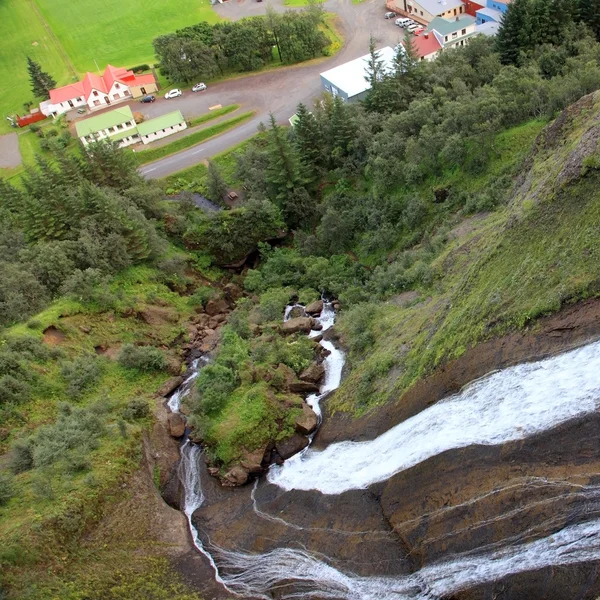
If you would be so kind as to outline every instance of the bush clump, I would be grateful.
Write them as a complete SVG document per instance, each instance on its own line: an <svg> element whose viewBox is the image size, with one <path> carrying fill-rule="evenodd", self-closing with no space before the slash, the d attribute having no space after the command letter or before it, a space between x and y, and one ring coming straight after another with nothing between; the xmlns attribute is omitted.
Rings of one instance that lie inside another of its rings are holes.
<svg viewBox="0 0 600 600"><path fill-rule="evenodd" d="M2 506L8 502L14 495L15 491L12 477L6 473L0 473L0 506Z"/></svg>
<svg viewBox="0 0 600 600"><path fill-rule="evenodd" d="M160 349L150 346L136 346L132 344L125 344L118 355L118 361L121 366L128 369L133 369L146 372L164 370L166 367L166 359L164 354Z"/></svg>
<svg viewBox="0 0 600 600"><path fill-rule="evenodd" d="M81 397L83 393L95 385L99 380L102 374L102 363L94 356L88 355L78 357L72 361L64 363L61 370L61 374L67 383L67 393L70 398L77 399Z"/></svg>
<svg viewBox="0 0 600 600"><path fill-rule="evenodd" d="M129 401L125 408L122 411L122 417L127 421L131 421L144 419L150 417L150 411L147 400L141 399L134 399ZM120 432L122 429L122 424L120 427Z"/></svg>

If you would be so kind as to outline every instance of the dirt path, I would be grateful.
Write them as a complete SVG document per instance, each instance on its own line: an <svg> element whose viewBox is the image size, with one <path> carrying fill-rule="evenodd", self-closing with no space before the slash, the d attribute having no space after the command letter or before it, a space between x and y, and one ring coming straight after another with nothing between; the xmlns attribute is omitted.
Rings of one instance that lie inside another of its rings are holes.
<svg viewBox="0 0 600 600"><path fill-rule="evenodd" d="M18 136L16 132L0 136L0 168L12 169L21 165L22 161L21 154L19 149Z"/></svg>

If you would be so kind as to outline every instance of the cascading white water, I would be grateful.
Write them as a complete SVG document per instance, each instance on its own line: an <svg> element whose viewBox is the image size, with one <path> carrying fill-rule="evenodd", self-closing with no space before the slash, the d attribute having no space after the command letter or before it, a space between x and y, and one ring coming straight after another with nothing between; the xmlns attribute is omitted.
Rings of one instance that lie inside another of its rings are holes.
<svg viewBox="0 0 600 600"><path fill-rule="evenodd" d="M429 408L370 442L336 444L321 452L308 451L304 456L297 455L269 473L269 480L286 489L313 488L332 494L369 485L445 450L472 444L499 444L531 435L596 409L600 401L600 342L551 359L507 369L489 376L467 387L460 393ZM182 447L181 477L185 490L185 511L196 547L209 559L220 582L233 594L269 599L276 588L282 599L315 597L348 600L434 600L471 587L521 572L600 559L600 519L563 528L551 536L527 543L460 555L429 565L410 575L395 577L362 577L340 571L321 558L302 550L281 548L262 554L252 554L211 547L210 553L205 549L192 522L192 514L204 501L200 478L201 449L187 442ZM323 394L339 386L344 359L329 342L320 342L333 353L326 359L326 378L320 394L315 396L315 407ZM587 499L600 500L599 489L582 487ZM328 328L327 311L320 317L324 329ZM172 404L177 411L184 392Z"/></svg>
<svg viewBox="0 0 600 600"><path fill-rule="evenodd" d="M299 460L286 462L283 466L270 470L268 480L284 489L314 489L326 494L339 494L348 490L365 488L374 483L386 480L395 474L446 450L477 444L493 445L523 438L552 428L573 418L595 411L600 404L600 341L549 359L520 365L497 372L470 385L457 394L439 402L391 429L374 440L366 442L344 442L331 445L323 451L308 450Z"/></svg>

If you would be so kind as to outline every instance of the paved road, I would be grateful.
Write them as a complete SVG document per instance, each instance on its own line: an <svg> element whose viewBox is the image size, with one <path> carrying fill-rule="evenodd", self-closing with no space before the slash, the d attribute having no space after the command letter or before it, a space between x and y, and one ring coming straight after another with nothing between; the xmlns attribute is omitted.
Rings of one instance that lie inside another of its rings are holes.
<svg viewBox="0 0 600 600"><path fill-rule="evenodd" d="M325 4L325 9L338 15L345 38L344 48L334 57L306 65L300 65L242 77L210 85L206 92L192 93L185 89L183 96L169 101L160 96L155 103L147 105L136 104L134 108L150 118L178 108L188 118L207 112L209 107L218 104L227 105L235 103L242 105L242 110L256 110L256 116L246 123L213 139L176 154L143 166L140 171L150 178L160 178L194 165L243 141L255 134L259 123L267 120L269 112L273 112L279 122L285 122L294 113L298 103L302 102L310 106L313 99L321 93L319 74L325 70L358 57L367 53L370 35L376 36L378 47L397 44L403 31L394 25L392 20L384 20L385 5L382 0L368 0L356 6L349 0L328 0ZM231 0L225 4L215 6L218 13L234 21L247 16L264 14L266 6L253 0ZM282 0L277 0L272 4L276 10L283 10Z"/></svg>

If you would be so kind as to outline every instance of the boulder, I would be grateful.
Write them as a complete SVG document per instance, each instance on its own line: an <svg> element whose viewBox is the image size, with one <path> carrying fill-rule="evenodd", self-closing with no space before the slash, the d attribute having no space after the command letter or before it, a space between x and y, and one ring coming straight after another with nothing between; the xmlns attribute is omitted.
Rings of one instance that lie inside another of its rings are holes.
<svg viewBox="0 0 600 600"><path fill-rule="evenodd" d="M290 310L289 317L291 319L292 319L300 317L306 317L307 315L303 307L301 306L295 306Z"/></svg>
<svg viewBox="0 0 600 600"><path fill-rule="evenodd" d="M312 328L313 330L320 331L324 328L323 327L322 323L315 321Z"/></svg>
<svg viewBox="0 0 600 600"><path fill-rule="evenodd" d="M219 298L217 299L211 299L206 303L205 310L206 314L212 317L218 314L226 312L228 309L227 301L223 298Z"/></svg>
<svg viewBox="0 0 600 600"><path fill-rule="evenodd" d="M282 328L282 332L285 334L290 334L300 332L308 333L312 328L314 324L314 320L310 317L298 317L289 320L283 323Z"/></svg>
<svg viewBox="0 0 600 600"><path fill-rule="evenodd" d="M218 477L219 473L219 468L217 467L208 467L208 471L210 475L214 477Z"/></svg>
<svg viewBox="0 0 600 600"><path fill-rule="evenodd" d="M276 443L276 449L281 458L285 460L303 450L309 443L308 438L297 433L281 441Z"/></svg>
<svg viewBox="0 0 600 600"><path fill-rule="evenodd" d="M178 438L183 436L185 432L186 426L186 421L180 414L176 413L170 413L168 416L168 420L169 432L172 437Z"/></svg>
<svg viewBox="0 0 600 600"><path fill-rule="evenodd" d="M282 363L280 363L277 368L273 375L281 382L277 387L283 390L289 390L291 385L296 378L295 372L288 366ZM273 380L273 376L271 379Z"/></svg>
<svg viewBox="0 0 600 600"><path fill-rule="evenodd" d="M262 464L263 462L266 450L266 446L250 452L246 450L243 454L240 462L241 466L250 473L261 473L263 470Z"/></svg>
<svg viewBox="0 0 600 600"><path fill-rule="evenodd" d="M225 299L231 304L235 303L242 295L242 290L236 285L232 283L228 283L228 284L224 286L223 291Z"/></svg>
<svg viewBox="0 0 600 600"><path fill-rule="evenodd" d="M194 318L194 322L201 328L207 327L210 320L210 319L209 315L208 315L204 313L198 315Z"/></svg>
<svg viewBox="0 0 600 600"><path fill-rule="evenodd" d="M216 346L218 342L219 337L218 333L211 329L207 329L202 343L199 348L200 352L207 353L213 350Z"/></svg>
<svg viewBox="0 0 600 600"><path fill-rule="evenodd" d="M223 479L223 485L228 486L240 486L245 484L248 480L249 474L247 470L239 465L235 465L230 471L226 473Z"/></svg>
<svg viewBox="0 0 600 600"><path fill-rule="evenodd" d="M302 403L302 412L296 419L295 424L295 428L298 433L305 435L312 433L316 428L318 424L318 418L316 413L306 403Z"/></svg>
<svg viewBox="0 0 600 600"><path fill-rule="evenodd" d="M156 395L160 397L167 397L179 387L183 382L183 377L179 376L175 376L177 377L172 377L163 383L157 390Z"/></svg>
<svg viewBox="0 0 600 600"><path fill-rule="evenodd" d="M313 363L302 372L299 377L302 381L309 382L316 384L320 382L323 377L325 373L325 369L321 364Z"/></svg>
<svg viewBox="0 0 600 600"><path fill-rule="evenodd" d="M323 334L320 334L316 336L311 338L317 344L323 340Z"/></svg>
<svg viewBox="0 0 600 600"><path fill-rule="evenodd" d="M290 392L295 393L301 394L305 394L318 393L320 388L314 383L303 381L298 381L290 383L289 388Z"/></svg>
<svg viewBox="0 0 600 600"><path fill-rule="evenodd" d="M182 363L180 359L176 357L167 357L167 367L166 369L169 375L175 376L179 376L182 370Z"/></svg>
<svg viewBox="0 0 600 600"><path fill-rule="evenodd" d="M323 300L316 300L308 305L305 309L306 313L313 316L319 316L323 309Z"/></svg>

